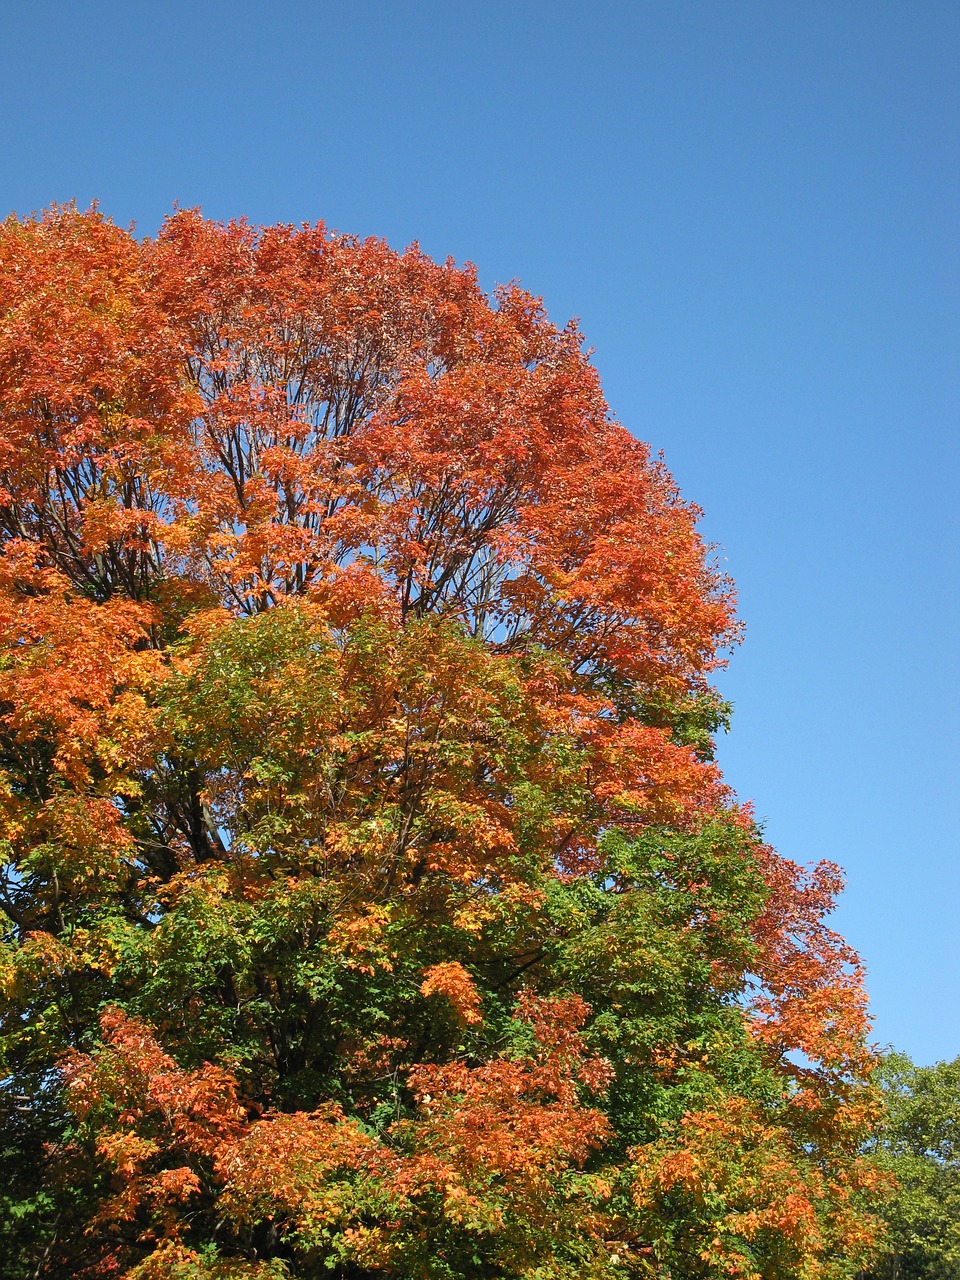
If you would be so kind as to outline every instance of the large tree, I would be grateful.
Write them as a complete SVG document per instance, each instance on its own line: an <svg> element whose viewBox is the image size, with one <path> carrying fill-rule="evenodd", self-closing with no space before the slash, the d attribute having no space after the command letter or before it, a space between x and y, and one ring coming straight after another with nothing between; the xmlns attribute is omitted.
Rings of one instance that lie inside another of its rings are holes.
<svg viewBox="0 0 960 1280"><path fill-rule="evenodd" d="M486 297L471 270L311 227L220 225L181 211L152 239L138 240L97 213L58 208L0 230L0 798L3 826L2 1074L7 1272L10 1276L457 1278L844 1277L866 1261L873 1227L860 1202L876 1174L860 1154L873 1103L858 959L824 923L841 880L834 866L797 867L768 848L712 763L712 737L727 715L709 680L735 633L732 599L665 467L610 414L576 328L552 326L538 301L512 285Z"/></svg>

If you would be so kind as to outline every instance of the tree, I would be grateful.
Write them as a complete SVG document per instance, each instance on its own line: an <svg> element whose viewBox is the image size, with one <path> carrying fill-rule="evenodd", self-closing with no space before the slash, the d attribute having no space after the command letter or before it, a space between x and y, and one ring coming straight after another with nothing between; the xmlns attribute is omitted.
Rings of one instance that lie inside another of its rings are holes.
<svg viewBox="0 0 960 1280"><path fill-rule="evenodd" d="M883 1059L877 1074L886 1104L883 1122L872 1141L882 1164L896 1179L896 1193L881 1209L887 1226L887 1255L872 1273L880 1280L952 1280L960 1271L960 1059L918 1068L903 1053L891 1052Z"/></svg>
<svg viewBox="0 0 960 1280"><path fill-rule="evenodd" d="M879 1175L860 1150L875 1107L860 963L825 923L841 881L833 865L801 869L770 850L712 762L712 740L728 713L708 682L736 632L732 598L663 464L611 417L575 326L553 327L538 301L512 285L487 298L471 269L312 228L218 225L186 210L139 242L95 211L55 208L35 219L9 220L0 233L0 738L5 846L2 1039L8 1270L12 1276L521 1278L851 1276L869 1257L874 1221L857 1207Z"/></svg>

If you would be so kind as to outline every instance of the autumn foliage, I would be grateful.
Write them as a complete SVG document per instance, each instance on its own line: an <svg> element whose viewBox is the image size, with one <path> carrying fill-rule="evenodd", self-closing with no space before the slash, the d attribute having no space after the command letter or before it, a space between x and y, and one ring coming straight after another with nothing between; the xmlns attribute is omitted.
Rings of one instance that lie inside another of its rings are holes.
<svg viewBox="0 0 960 1280"><path fill-rule="evenodd" d="M221 225L178 211L154 239L138 240L98 214L62 208L0 228L0 805L3 827L2 1084L6 1210L0 1240L14 1276L606 1280L615 1276L810 1280L854 1275L871 1250L872 1222L862 1202L879 1175L859 1155L874 1102L858 959L824 923L840 884L835 867L798 868L768 848L712 763L712 739L727 713L709 681L736 632L732 599L664 465L610 415L576 327L557 328L518 286L484 294L473 270L311 227Z"/></svg>

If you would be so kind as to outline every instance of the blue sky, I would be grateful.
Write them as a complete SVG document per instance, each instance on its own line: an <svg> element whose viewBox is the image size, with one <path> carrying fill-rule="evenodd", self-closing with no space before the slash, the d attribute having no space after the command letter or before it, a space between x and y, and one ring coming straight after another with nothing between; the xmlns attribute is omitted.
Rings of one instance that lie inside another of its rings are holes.
<svg viewBox="0 0 960 1280"><path fill-rule="evenodd" d="M960 477L960 251L959 5L925 0L698 0L459 3L208 0L204 3L33 3L0 12L0 211L28 212L72 197L151 234L174 203L261 222L314 220L477 263L485 284L516 277L543 298L554 319L580 316L617 417L664 453L685 494L705 508L704 529L737 581L748 635L721 684L737 707L720 759L741 796L753 798L771 840L798 861L827 856L846 866L850 886L835 920L867 959L877 1036L925 1062L960 1054L960 840L958 836Z"/></svg>

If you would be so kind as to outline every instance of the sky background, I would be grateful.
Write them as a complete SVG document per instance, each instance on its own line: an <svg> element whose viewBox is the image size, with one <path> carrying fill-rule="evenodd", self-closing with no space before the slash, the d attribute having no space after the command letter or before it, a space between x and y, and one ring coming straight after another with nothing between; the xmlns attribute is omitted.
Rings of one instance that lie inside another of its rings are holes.
<svg viewBox="0 0 960 1280"><path fill-rule="evenodd" d="M555 321L579 315L616 416L663 453L737 583L748 636L721 681L736 710L720 761L781 852L801 862L826 856L846 867L849 885L835 920L866 959L878 1042L893 1043L924 1063L960 1055L960 680L960 442L960 253L957 232L960 197L960 7L955 0L667 0L614 3L321 0L35 3L0 5L0 215L74 199L150 235L176 201L217 218L313 222L476 262L485 285L516 278L542 298Z"/></svg>

